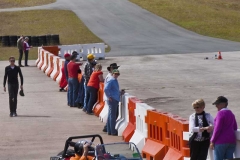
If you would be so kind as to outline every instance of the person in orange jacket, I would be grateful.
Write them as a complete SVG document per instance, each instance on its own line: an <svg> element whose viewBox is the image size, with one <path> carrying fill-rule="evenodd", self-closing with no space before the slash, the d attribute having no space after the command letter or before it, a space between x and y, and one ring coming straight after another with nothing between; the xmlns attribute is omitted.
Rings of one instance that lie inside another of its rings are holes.
<svg viewBox="0 0 240 160"><path fill-rule="evenodd" d="M89 148L91 145L90 143L86 142L85 144L81 143L77 144L74 148L75 152L76 152L75 156L70 158L70 160L93 160L95 157L91 155L89 155Z"/></svg>

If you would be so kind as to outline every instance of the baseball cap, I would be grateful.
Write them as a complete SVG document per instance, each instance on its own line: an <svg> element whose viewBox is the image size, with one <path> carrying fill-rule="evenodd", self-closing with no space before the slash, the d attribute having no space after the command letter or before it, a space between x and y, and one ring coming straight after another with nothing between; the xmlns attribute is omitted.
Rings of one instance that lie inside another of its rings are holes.
<svg viewBox="0 0 240 160"><path fill-rule="evenodd" d="M112 74L119 74L120 76L120 73L118 69L114 69L112 72Z"/></svg>
<svg viewBox="0 0 240 160"><path fill-rule="evenodd" d="M65 55L64 53L64 58L72 56L68 53L66 53Z"/></svg>
<svg viewBox="0 0 240 160"><path fill-rule="evenodd" d="M220 96L216 99L218 100L214 100L216 101L211 104L215 105L221 103L228 103L228 99L227 98L223 96Z"/></svg>
<svg viewBox="0 0 240 160"><path fill-rule="evenodd" d="M92 54L88 54L87 57L88 60L91 60L95 58L96 57Z"/></svg>

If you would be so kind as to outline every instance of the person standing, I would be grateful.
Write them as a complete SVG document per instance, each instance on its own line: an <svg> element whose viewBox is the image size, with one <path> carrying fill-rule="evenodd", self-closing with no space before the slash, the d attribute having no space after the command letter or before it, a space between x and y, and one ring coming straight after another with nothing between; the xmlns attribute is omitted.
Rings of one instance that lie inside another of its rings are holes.
<svg viewBox="0 0 240 160"><path fill-rule="evenodd" d="M114 69L118 69L120 67L116 64L118 63L112 63L112 65L111 63L109 67L107 67L108 73L104 81L104 87L108 81L112 76L112 72ZM107 132L107 122L102 131L105 132ZM104 93L104 100L106 104L107 102L107 98L105 92ZM118 116L118 109L117 112L116 119Z"/></svg>
<svg viewBox="0 0 240 160"><path fill-rule="evenodd" d="M207 158L210 141L210 137L213 129L214 120L210 113L205 113L204 108L205 110L205 103L203 99L196 99L192 104L193 107L195 111L196 112L189 116L189 132L191 133L191 137L189 142L190 146L190 154L191 160L206 160Z"/></svg>
<svg viewBox="0 0 240 160"><path fill-rule="evenodd" d="M81 71L79 67L80 67L81 63L76 63L76 61L77 55L72 55L71 57L71 61L69 62L67 66L68 74L68 82L69 98L69 103L70 107L77 107L77 104L75 102L77 98L78 90L78 73L81 73Z"/></svg>
<svg viewBox="0 0 240 160"><path fill-rule="evenodd" d="M233 158L233 154L235 150L236 146L236 139L235 132L237 129L237 123L235 117L235 116L232 112L232 111L227 108L228 104L228 100L227 98L223 96L219 96L215 102L212 104L216 106L216 107L218 111L214 121L214 129L213 134L211 139L210 148L215 150L214 151L214 160L232 159Z"/></svg>
<svg viewBox="0 0 240 160"><path fill-rule="evenodd" d="M65 53L64 56L65 60L64 65L64 70L65 76L67 83L67 87L68 85L68 71L67 66L70 61L71 55L69 53ZM67 102L68 106L70 106L69 99L70 99L69 96L70 93L68 88L67 93Z"/></svg>
<svg viewBox="0 0 240 160"><path fill-rule="evenodd" d="M5 72L3 84L5 93L6 91L6 83L8 80L8 86L9 98L10 116L10 117L14 117L17 116L17 97L19 85L18 78L18 74L20 77L21 84L20 87L22 91L23 89L23 76L20 67L15 65L15 58L11 56L9 59L10 65L5 67Z"/></svg>
<svg viewBox="0 0 240 160"><path fill-rule="evenodd" d="M24 47L23 49L24 38L23 35L17 40L17 45L19 53L18 66L20 67L24 67L21 63L22 58L23 54Z"/></svg>
<svg viewBox="0 0 240 160"><path fill-rule="evenodd" d="M28 56L30 48L32 48L32 46L29 46L28 42L29 40L28 36L27 38L26 36L23 44L23 46L25 57L25 65L26 67L29 66L28 63Z"/></svg>
<svg viewBox="0 0 240 160"><path fill-rule="evenodd" d="M108 114L107 125L107 129L108 135L110 135L117 136L118 134L116 128L115 130L116 120L116 116L118 108L118 104L120 100L120 95L122 94L119 89L119 84L117 78L118 78L120 74L119 70L115 69L112 72L112 76L108 81L106 84L105 88L104 86L104 91L107 97L107 102L109 107Z"/></svg>
<svg viewBox="0 0 240 160"><path fill-rule="evenodd" d="M87 86L87 90L86 103L87 103L86 107L83 108L83 112L84 110L87 114L91 115L93 114L92 109L94 105L97 101L98 97L98 92L100 84L100 82L104 82L102 69L102 65L100 64L96 64L94 72L92 73L89 81Z"/></svg>
<svg viewBox="0 0 240 160"><path fill-rule="evenodd" d="M84 79L84 104L83 103L84 107L82 108L86 108L87 106L87 85L91 75L94 69L94 67L96 64L95 60L93 59L95 58L93 54L88 54L87 57L87 61L84 65L83 71L84 71L83 75Z"/></svg>

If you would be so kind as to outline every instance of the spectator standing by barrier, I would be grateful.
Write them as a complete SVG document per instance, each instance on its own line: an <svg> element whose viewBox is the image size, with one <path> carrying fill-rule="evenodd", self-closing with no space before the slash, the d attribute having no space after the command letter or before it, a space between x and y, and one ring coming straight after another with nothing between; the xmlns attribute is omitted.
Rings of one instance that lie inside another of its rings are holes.
<svg viewBox="0 0 240 160"><path fill-rule="evenodd" d="M84 82L84 91L85 89L84 93L85 91L84 98L84 108L88 107L87 106L87 98L86 100L87 94L87 85L91 75L94 69L94 67L96 64L95 60L93 59L95 58L93 54L88 54L87 58L87 62L84 65L84 69L83 67L84 73L83 72Z"/></svg>
<svg viewBox="0 0 240 160"><path fill-rule="evenodd" d="M117 78L118 78L120 74L119 70L115 69L112 72L112 76L108 81L106 84L105 88L104 86L104 91L107 97L107 102L109 107L108 114L107 125L107 129L108 135L110 135L117 136L118 134L116 128L115 130L116 121L116 117L118 106L120 99L120 95L124 93L119 91L119 84Z"/></svg>
<svg viewBox="0 0 240 160"><path fill-rule="evenodd" d="M94 105L97 101L98 97L98 92L100 84L100 82L104 82L102 69L102 65L100 64L96 64L95 69L90 78L87 86L87 90L86 103L87 103L86 107L83 108L83 112L84 110L87 114L91 115L93 114L92 109Z"/></svg>
<svg viewBox="0 0 240 160"><path fill-rule="evenodd" d="M68 83L68 71L67 66L70 61L71 55L69 53L65 53L67 54L64 54L65 61L64 66L64 71L67 83ZM70 97L69 94L70 96L70 92L68 88L67 97L67 103L70 107L70 99L69 101Z"/></svg>
<svg viewBox="0 0 240 160"><path fill-rule="evenodd" d="M17 107L17 97L19 85L18 78L18 74L20 77L21 82L20 89L23 90L23 76L20 67L15 65L15 59L14 57L10 57L9 59L10 65L5 67L5 72L3 86L4 86L4 90L6 93L6 83L8 80L8 85L9 99L10 113L10 117L17 116L17 111L16 113Z"/></svg>
<svg viewBox="0 0 240 160"><path fill-rule="evenodd" d="M30 48L31 48L33 47L28 45L30 44L28 44L29 38L28 37L25 37L24 44L23 45L25 57L25 65L26 67L29 66L28 63L28 56Z"/></svg>
<svg viewBox="0 0 240 160"><path fill-rule="evenodd" d="M212 104L216 106L216 107L218 111L214 121L214 129L213 134L211 140L210 148L215 150L214 151L214 160L232 159L233 158L233 154L235 150L236 146L236 137L235 132L237 129L237 123L234 114L227 108L228 104L228 100L227 98L223 96L219 96L215 102Z"/></svg>
<svg viewBox="0 0 240 160"><path fill-rule="evenodd" d="M82 75L80 81L79 79L79 83L78 96L76 102L78 108L81 109L83 108L85 93L84 84L84 79Z"/></svg>
<svg viewBox="0 0 240 160"><path fill-rule="evenodd" d="M189 141L190 149L190 154L191 160L205 160L207 159L208 151L210 143L210 138L213 128L214 121L212 116L208 113L205 113L204 108L205 110L205 103L203 99L198 99L193 102L192 105L195 111L196 112L189 116L189 132L191 133L191 137Z"/></svg>
<svg viewBox="0 0 240 160"><path fill-rule="evenodd" d="M22 58L23 54L24 46L23 48L24 39L23 34L17 41L17 45L19 53L18 66L20 67L24 67L21 63Z"/></svg>
<svg viewBox="0 0 240 160"><path fill-rule="evenodd" d="M71 61L69 62L67 66L68 74L68 82L69 98L69 103L70 107L77 107L77 104L75 102L77 98L78 88L78 73L81 73L81 71L79 67L82 64L80 63L76 63L76 61L77 55L72 55L71 57Z"/></svg>
<svg viewBox="0 0 240 160"><path fill-rule="evenodd" d="M116 65L118 64L116 63L112 63L112 65L111 63L109 67L107 67L108 73L104 81L104 87L108 81L112 76L112 72L114 69L118 69L120 67ZM103 132L107 132L107 122L103 129ZM107 104L107 98L105 92L104 93L104 100ZM117 109L116 119L118 116L118 111Z"/></svg>

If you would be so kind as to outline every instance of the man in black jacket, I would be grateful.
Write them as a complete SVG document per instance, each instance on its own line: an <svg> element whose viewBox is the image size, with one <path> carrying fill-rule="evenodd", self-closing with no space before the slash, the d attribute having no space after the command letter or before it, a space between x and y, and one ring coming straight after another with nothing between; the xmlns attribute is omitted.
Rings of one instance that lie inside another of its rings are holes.
<svg viewBox="0 0 240 160"><path fill-rule="evenodd" d="M9 99L10 113L10 117L14 117L17 116L16 110L17 108L17 97L19 85L18 78L18 74L19 74L21 82L21 86L20 87L22 91L23 89L23 76L20 67L15 65L15 59L14 57L10 57L9 59L10 65L5 67L5 72L3 86L4 86L4 90L6 93L6 83L8 80L8 85Z"/></svg>

